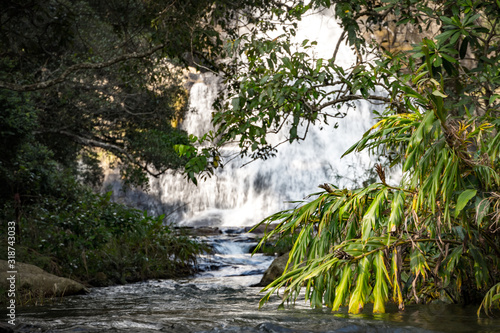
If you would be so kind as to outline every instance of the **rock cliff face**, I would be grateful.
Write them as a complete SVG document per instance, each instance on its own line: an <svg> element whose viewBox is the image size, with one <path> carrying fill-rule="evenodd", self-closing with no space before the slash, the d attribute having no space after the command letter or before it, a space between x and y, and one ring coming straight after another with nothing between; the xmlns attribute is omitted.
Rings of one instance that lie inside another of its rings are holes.
<svg viewBox="0 0 500 333"><path fill-rule="evenodd" d="M361 18L360 25L365 28L364 38L368 41L374 40L379 45L381 49L390 52L407 51L412 49L412 45L421 42L423 38L432 38L438 34L440 27L435 24L430 24L423 26L409 25L397 25L396 17L388 15L382 23L378 26L372 25L368 27L362 20L367 18Z"/></svg>
<svg viewBox="0 0 500 333"><path fill-rule="evenodd" d="M0 260L0 289L9 290L15 285L17 297L25 295L30 295L36 297L59 297L85 293L89 290L83 285L70 279L56 276L45 271L40 268L33 265L17 262L15 268L17 272L15 275L15 284L11 284L12 279L10 279L14 274L9 273L8 263L4 260Z"/></svg>

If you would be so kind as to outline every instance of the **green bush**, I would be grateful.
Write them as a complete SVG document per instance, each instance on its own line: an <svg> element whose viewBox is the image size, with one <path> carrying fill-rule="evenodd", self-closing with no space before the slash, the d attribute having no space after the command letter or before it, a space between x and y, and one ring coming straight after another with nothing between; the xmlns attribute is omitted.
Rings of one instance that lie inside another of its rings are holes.
<svg viewBox="0 0 500 333"><path fill-rule="evenodd" d="M144 280L150 278L170 278L192 273L196 258L204 249L202 245L188 237L179 234L164 222L164 216L153 217L142 211L109 201L112 194L98 195L81 186L75 185L73 196L47 197L23 209L19 223L20 233L17 240L17 260L37 265L50 272L69 277L90 285L98 286ZM6 203L3 210L4 217L13 221L14 215L7 213L15 211L10 203ZM7 251L2 251L3 257Z"/></svg>

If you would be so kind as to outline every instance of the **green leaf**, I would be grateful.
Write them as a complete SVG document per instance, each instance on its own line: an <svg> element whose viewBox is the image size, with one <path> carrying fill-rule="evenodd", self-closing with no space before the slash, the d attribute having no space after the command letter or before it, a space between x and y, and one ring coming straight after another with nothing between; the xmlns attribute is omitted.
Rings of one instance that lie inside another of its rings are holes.
<svg viewBox="0 0 500 333"><path fill-rule="evenodd" d="M490 97L489 101L489 105L493 105L493 104L496 100L496 99L500 98L500 95L498 94L494 94Z"/></svg>
<svg viewBox="0 0 500 333"><path fill-rule="evenodd" d="M442 43L452 35L459 30L455 29L451 30L448 30L442 33L435 37L436 39Z"/></svg>
<svg viewBox="0 0 500 333"><path fill-rule="evenodd" d="M464 39L461 44L459 54L460 52L460 58L463 59L465 58L468 46L470 39L469 35L468 37L464 38Z"/></svg>
<svg viewBox="0 0 500 333"><path fill-rule="evenodd" d="M426 278L429 267L426 260L424 256L420 251L420 246L418 243L415 248L415 249L412 250L410 257L410 264L411 270L415 276L421 275L424 279Z"/></svg>
<svg viewBox="0 0 500 333"><path fill-rule="evenodd" d="M374 313L385 313L385 304L388 299L388 290L387 281L390 280L385 264L383 252L380 251L375 255L374 266L376 272L375 277L375 284L373 290L374 305L373 310Z"/></svg>
<svg viewBox="0 0 500 333"><path fill-rule="evenodd" d="M445 24L450 25L455 25L455 23L451 18L444 16L440 16L440 18Z"/></svg>
<svg viewBox="0 0 500 333"><path fill-rule="evenodd" d="M383 208L386 202L386 198L388 189L384 188L378 192L371 204L364 215L362 221L362 239L367 240L371 233L372 229L376 228L377 221L379 217L379 213Z"/></svg>
<svg viewBox="0 0 500 333"><path fill-rule="evenodd" d="M351 279L352 271L350 265L346 264L342 272L342 277L340 282L338 285L335 290L335 297L334 302L332 307L332 311L338 311L339 307L343 304L345 299L349 292L350 288Z"/></svg>
<svg viewBox="0 0 500 333"><path fill-rule="evenodd" d="M380 7L376 7L375 10L376 12L385 11L387 9L394 7L394 4L390 4L385 6Z"/></svg>
<svg viewBox="0 0 500 333"><path fill-rule="evenodd" d="M432 93L433 95L444 98L448 97L448 95L446 95L440 91L438 90L434 90Z"/></svg>
<svg viewBox="0 0 500 333"><path fill-rule="evenodd" d="M451 45L455 45L455 44L458 40L460 38L461 34L460 32L456 32L455 35L454 33L450 39L450 43Z"/></svg>
<svg viewBox="0 0 500 333"><path fill-rule="evenodd" d="M465 26L469 26L471 24L481 16L479 13L472 16L468 15L473 13L471 11L467 16L465 20L464 21L463 25Z"/></svg>
<svg viewBox="0 0 500 333"><path fill-rule="evenodd" d="M455 210L455 217L458 217L459 214L467 204L471 198L472 199L476 194L478 190L473 189L469 189L464 191L458 196L457 202Z"/></svg>
<svg viewBox="0 0 500 333"><path fill-rule="evenodd" d="M369 286L368 282L370 277L370 262L368 258L369 257L365 257L359 261L358 266L358 276L356 280L356 286L350 298L349 305L349 313L358 314L363 308L367 297L369 293Z"/></svg>
<svg viewBox="0 0 500 333"><path fill-rule="evenodd" d="M393 301L398 304L399 309L404 309L404 303L403 299L402 288L400 278L402 266L400 268L401 254L396 246L392 251L391 268L391 278L393 289Z"/></svg>
<svg viewBox="0 0 500 333"><path fill-rule="evenodd" d="M476 200L476 224L481 227L482 225L482 221L487 215L489 211L490 205L490 201L486 198L481 200L479 197Z"/></svg>
<svg viewBox="0 0 500 333"><path fill-rule="evenodd" d="M486 315L489 315L489 312L492 308L495 302L500 304L500 283L498 283L492 287L486 294L482 301L480 306L477 312L478 318L482 308L485 311Z"/></svg>
<svg viewBox="0 0 500 333"><path fill-rule="evenodd" d="M266 76L262 77L259 83L261 85L268 81L269 77L269 75L264 75Z"/></svg>
<svg viewBox="0 0 500 333"><path fill-rule="evenodd" d="M444 59L451 63L458 63L458 61L454 58L453 57L448 55L449 54L442 53L441 55L443 59Z"/></svg>
<svg viewBox="0 0 500 333"><path fill-rule="evenodd" d="M474 274L476 282L476 287L479 289L488 285L489 278L489 274L488 265L484 259L485 255L479 248L473 245L469 245L469 251L474 261Z"/></svg>
<svg viewBox="0 0 500 333"><path fill-rule="evenodd" d="M404 213L405 195L404 191L397 191L394 195L392 200L391 207L391 213L389 217L388 224L388 232L395 232L398 226L402 224Z"/></svg>
<svg viewBox="0 0 500 333"><path fill-rule="evenodd" d="M231 102L233 107L233 110L236 111L240 110L240 101L239 97L234 97L236 98L233 98Z"/></svg>

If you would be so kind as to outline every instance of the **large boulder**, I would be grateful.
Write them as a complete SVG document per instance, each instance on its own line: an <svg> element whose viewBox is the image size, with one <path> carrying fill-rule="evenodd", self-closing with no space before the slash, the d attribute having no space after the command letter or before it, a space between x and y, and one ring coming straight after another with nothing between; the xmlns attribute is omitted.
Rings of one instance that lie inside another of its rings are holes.
<svg viewBox="0 0 500 333"><path fill-rule="evenodd" d="M274 260L269 267L265 272L260 282L256 286L262 287L266 286L282 275L286 267L289 257L289 253L285 253Z"/></svg>
<svg viewBox="0 0 500 333"><path fill-rule="evenodd" d="M15 275L15 284L17 293L25 294L30 293L33 295L48 297L58 297L85 293L89 290L83 285L70 279L61 277L51 274L36 266L24 263L16 262L15 267L17 274L9 273L12 270L8 268L8 263L4 260L0 260L0 289L9 290L11 287L11 281L14 281L11 277Z"/></svg>

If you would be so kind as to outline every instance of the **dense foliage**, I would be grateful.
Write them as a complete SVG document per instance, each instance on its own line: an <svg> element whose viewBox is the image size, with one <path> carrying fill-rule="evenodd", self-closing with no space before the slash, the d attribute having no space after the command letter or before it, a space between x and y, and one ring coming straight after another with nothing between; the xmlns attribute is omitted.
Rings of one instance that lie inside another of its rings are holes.
<svg viewBox="0 0 500 333"><path fill-rule="evenodd" d="M287 131L289 142L303 139L309 126L342 116L358 100L384 104L385 109L378 113L378 123L345 153L366 150L386 160L375 167L381 181L360 189L339 189L333 184L322 184L324 191L313 195L293 209L275 214L261 223L278 223L261 242L275 236L296 236L287 271L266 289L268 293L263 301L280 288L285 288L285 300L294 300L305 286L307 298L315 308L326 305L335 310L347 304L351 313L359 313L367 302L374 302L373 312L384 312L387 301L396 302L402 310L408 302L427 303L436 300L459 303L478 303L488 313L494 304L499 304L500 268L500 65L499 4L495 1L391 1L335 1L317 1L291 3L286 9L276 7L269 15L282 23L291 22L280 35L269 37L251 31L229 44L241 72L225 93L230 103L219 102L214 116L215 132L210 134L219 145L238 141L241 154L259 158L272 156L276 148L266 140L271 132ZM295 46L290 40L295 33L294 21L313 11L324 11L324 7L331 8L344 30L328 59L314 58L308 50L315 44L306 40ZM188 165L188 176L192 177L211 161L206 149L199 151L178 146L180 152L194 157ZM338 65L337 50L342 41L347 41L357 56L350 68ZM398 183L391 183L388 176L400 167L404 175Z"/></svg>
<svg viewBox="0 0 500 333"><path fill-rule="evenodd" d="M322 186L325 191L314 195L314 200L304 202L292 210L278 213L268 218L266 222L279 222L278 227L267 235L299 233L290 255L289 270L269 287L266 299L279 288L286 287L286 298L295 299L301 287L306 286L306 296L314 307L325 304L335 310L345 303L351 313L359 313L367 302L374 302L373 312L384 312L386 303L391 299L402 309L407 302L426 303L436 300L466 303L482 301L481 305L487 313L499 297L498 288L500 281L500 194L500 153L499 67L498 4L481 2L429 1L424 4L409 2L401 9L399 1L382 3L374 11L391 13L400 25L431 22L438 27L436 34L426 36L408 52L383 52L374 62L358 63L349 76L352 92L360 94L368 101L375 88L382 88L390 99L377 124L347 152L369 149L375 154L382 154L393 158L389 167L402 166L404 178L396 185L387 185L385 169L380 165L376 165L380 182L355 190L342 189L326 184ZM318 61L317 76L328 77L331 68Z"/></svg>
<svg viewBox="0 0 500 333"><path fill-rule="evenodd" d="M51 273L71 278L91 286L102 286L140 281L153 278L171 278L189 275L195 271L197 256L206 251L205 246L165 224L164 216L153 217L144 212L121 205L110 201L111 193L104 195L96 195L89 189L79 184L68 174L57 177L59 191L58 195L46 195L36 204L27 205L22 208L22 216L18 221L19 232L15 246L17 261L33 264ZM19 304L30 304L43 301L43 295L37 295L20 288L16 296ZM7 203L0 212L0 219L6 221L16 220L12 213L16 210L15 203ZM0 230L0 237L7 239L6 230ZM7 251L3 251L0 259L7 259ZM2 296L0 302L6 301Z"/></svg>
<svg viewBox="0 0 500 333"><path fill-rule="evenodd" d="M158 276L175 275L177 270L187 268L198 251L197 245L177 235L163 225L163 218L147 216L91 194L82 184L100 188L103 175L100 164L104 154L114 155L113 161L120 169L125 182L135 185L147 185L147 174L157 175L184 165L187 159L177 156L173 147L177 144L190 144L186 133L173 125L180 122L187 107L187 94L184 78L187 69L224 71L222 38L235 32L237 15L253 17L245 8L249 4L264 6L264 1L155 1L127 0L121 1L67 0L2 0L0 19L0 221L17 221L17 244L22 246L16 259L36 263L38 255L54 263L54 267L44 267L91 283L97 272L118 272L120 276L109 276L109 280L115 282Z"/></svg>
<svg viewBox="0 0 500 333"><path fill-rule="evenodd" d="M35 206L36 211L30 212L31 219L23 220L20 227L23 231L21 246L27 246L26 252L20 258L25 255L28 259L32 251L41 256L34 259L39 261L50 260L52 267L47 267L64 275L76 278L93 285L132 282L152 278L170 278L193 273L197 255L201 253L202 246L186 237L180 235L164 223L164 216L152 217L141 211L110 202L111 192L103 196L96 195L82 189L78 194L79 202L71 202L55 198L47 198L43 205Z"/></svg>
<svg viewBox="0 0 500 333"><path fill-rule="evenodd" d="M133 184L147 185L147 174L157 175L183 166L186 161L175 153L173 146L177 144L189 145L187 133L171 125L181 122L187 106L187 93L184 76L188 67L197 70L227 71L226 65L219 60L227 56L222 39L234 34L239 24L238 17L251 21L254 14L246 9L250 5L257 9L266 5L266 1L174 1L170 0L154 1L131 0L119 1L16 0L3 2L0 18L0 95L2 110L0 133L2 149L9 150L8 154L2 154L1 177L10 180L0 185L0 193L11 196L18 192L16 186L23 186L22 181L14 179L22 153L21 145L44 146L54 154L50 158L63 165L75 169L77 160L93 170L86 179L91 183L99 183L98 159L95 147L114 155L125 180Z"/></svg>
<svg viewBox="0 0 500 333"><path fill-rule="evenodd" d="M195 181L198 174L212 171L223 164L218 148L237 142L241 154L263 159L274 155L278 143L269 140L270 133L285 132L289 143L305 139L310 125L334 124L361 100L384 107L377 124L347 152L367 150L386 161L375 168L381 181L359 189L337 189L334 184L323 184L323 190L290 211L280 212L263 221L279 223L262 241L279 234L294 241L287 272L267 288L267 297L279 288L286 288L285 299L295 299L303 286L312 306L349 307L349 312L358 313L367 302L374 302L374 312L385 312L385 304L391 299L402 309L407 302L430 302L436 299L467 303L480 301L487 312L500 300L500 215L499 28L500 6L498 1L407 0L299 1L248 0L234 1L99 1L7 1L0 16L0 95L1 187L0 195L7 219L37 222L28 228L34 234L49 216L55 233L69 235L94 230L90 244L74 243L73 248L86 254L97 244L111 244L115 226L129 230L129 214L141 222L136 226L156 229L157 221L125 211L120 219L108 219L109 211L95 217L86 207L107 206L100 198L66 211L88 218L84 227L57 207L71 191L59 176L65 174L92 182L99 181L96 146L117 156L124 176L134 184L144 183L146 172L156 174L185 164L188 177ZM190 137L170 124L181 119L187 97L178 68L190 66L223 74L226 89L215 104L214 130L200 138ZM292 41L301 18L316 11L337 18L344 31L332 45L332 57L324 59L313 56L314 41ZM341 65L338 49L346 41L356 56L350 68ZM402 168L403 177L396 185L388 180L392 169ZM51 214L35 213L49 205ZM181 157L173 155L174 144Z"/></svg>

